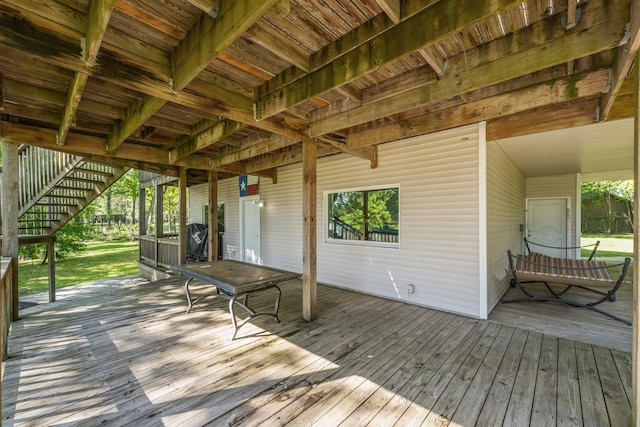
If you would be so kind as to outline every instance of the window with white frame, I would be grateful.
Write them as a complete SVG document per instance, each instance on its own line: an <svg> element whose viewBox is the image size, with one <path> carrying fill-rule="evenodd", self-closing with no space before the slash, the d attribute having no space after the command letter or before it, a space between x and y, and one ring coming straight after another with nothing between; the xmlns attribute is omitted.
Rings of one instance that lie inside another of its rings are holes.
<svg viewBox="0 0 640 427"><path fill-rule="evenodd" d="M399 186L387 186L389 187L365 188L325 192L327 217L326 226L326 241L336 243L356 243L395 247L399 247Z"/></svg>

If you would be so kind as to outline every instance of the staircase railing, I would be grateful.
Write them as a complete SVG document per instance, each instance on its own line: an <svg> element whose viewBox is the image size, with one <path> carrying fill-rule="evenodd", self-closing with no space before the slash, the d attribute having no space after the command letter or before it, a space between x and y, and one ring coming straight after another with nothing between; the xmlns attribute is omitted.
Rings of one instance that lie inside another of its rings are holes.
<svg viewBox="0 0 640 427"><path fill-rule="evenodd" d="M74 155L50 150L28 145L22 145L19 150L19 156L18 163L20 180L19 181L19 216L21 216L33 206L38 201L57 183L70 171L82 161L82 158Z"/></svg>

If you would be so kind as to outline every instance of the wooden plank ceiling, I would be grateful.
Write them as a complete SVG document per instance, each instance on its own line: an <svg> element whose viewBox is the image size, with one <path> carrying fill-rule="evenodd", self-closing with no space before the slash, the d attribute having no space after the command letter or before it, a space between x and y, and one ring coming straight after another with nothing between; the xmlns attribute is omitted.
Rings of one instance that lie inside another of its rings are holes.
<svg viewBox="0 0 640 427"><path fill-rule="evenodd" d="M244 174L274 177L278 167L301 161L301 141L314 141L319 157L345 152L376 165L378 144L486 120L489 138L500 138L629 117L634 113L629 73L639 43L640 7L637 0L174 0L0 0L1 139L75 153L98 160L176 176L180 167L188 168L192 183L206 178L206 170L218 171L221 177Z"/></svg>

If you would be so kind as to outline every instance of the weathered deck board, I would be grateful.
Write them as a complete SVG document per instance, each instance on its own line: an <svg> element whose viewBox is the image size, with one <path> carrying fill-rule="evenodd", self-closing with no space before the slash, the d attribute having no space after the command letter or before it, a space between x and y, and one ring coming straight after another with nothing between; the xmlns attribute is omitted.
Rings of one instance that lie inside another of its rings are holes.
<svg viewBox="0 0 640 427"><path fill-rule="evenodd" d="M580 398L580 392L578 378L575 345L574 341L564 339L560 339L558 345L558 389L557 426L570 426L582 423L582 412Z"/></svg>
<svg viewBox="0 0 640 427"><path fill-rule="evenodd" d="M125 281L107 286L81 286L61 292L57 303L40 305L23 311L23 319L13 324L9 344L10 358L3 366L3 425L225 425L389 425L517 425L625 425L631 418L631 357L628 353L493 322L481 321L320 285L318 296L319 318L312 322L301 321L301 289L299 280L284 284L280 325L268 317L259 318L239 330L239 339L229 341L231 327L225 299L205 298L187 315L182 279L171 279L147 284ZM272 304L272 295L252 294L252 304Z"/></svg>
<svg viewBox="0 0 640 427"><path fill-rule="evenodd" d="M631 353L632 333L632 327L593 311L556 302L544 302L526 301L514 303L500 303L489 313L489 319L497 322L561 337L604 346ZM603 310L625 319L631 320L633 312L632 293L632 286L628 284L623 284L616 294L616 302L603 302L598 307ZM573 287L569 292L568 298L584 302L593 301L593 294ZM527 284L527 289L538 295L549 295L543 284ZM509 288L502 299L524 298L523 293L517 288Z"/></svg>

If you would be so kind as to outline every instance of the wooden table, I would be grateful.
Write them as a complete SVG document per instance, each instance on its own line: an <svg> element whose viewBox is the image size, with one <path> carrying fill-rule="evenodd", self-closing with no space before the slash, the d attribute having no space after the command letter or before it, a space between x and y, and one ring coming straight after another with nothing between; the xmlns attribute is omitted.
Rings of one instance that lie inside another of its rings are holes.
<svg viewBox="0 0 640 427"><path fill-rule="evenodd" d="M277 283L300 278L300 274L259 265L230 260L220 260L210 262L171 266L171 270L187 277L185 284L185 290L188 304L187 313L191 311L194 304L207 295L192 299L189 290L189 285L194 279L216 287L216 296L220 296L229 300L229 309L234 330L231 340L235 339L238 329L252 319L256 317L266 315L274 317L279 324L278 312L282 293ZM274 288L277 292L274 310L273 312L258 312L250 307L248 298L250 293L270 288ZM238 304L250 313L238 324L235 314L234 304Z"/></svg>

